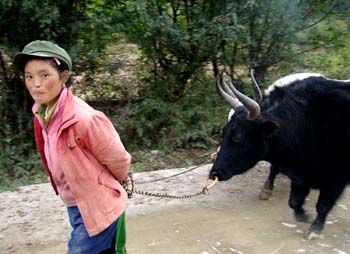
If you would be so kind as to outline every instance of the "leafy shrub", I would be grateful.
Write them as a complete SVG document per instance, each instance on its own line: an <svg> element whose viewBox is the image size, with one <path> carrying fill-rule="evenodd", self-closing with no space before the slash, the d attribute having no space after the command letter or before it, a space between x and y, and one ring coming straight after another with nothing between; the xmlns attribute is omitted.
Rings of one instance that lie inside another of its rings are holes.
<svg viewBox="0 0 350 254"><path fill-rule="evenodd" d="M46 182L47 180L47 175L45 174L36 150L32 150L34 152L27 155L24 155L22 150L16 146L8 146L5 152L0 154L0 189L5 190L11 190L18 186Z"/></svg>
<svg viewBox="0 0 350 254"><path fill-rule="evenodd" d="M5 190L9 190L21 185L25 185L35 183L39 183L48 180L44 172L36 150L33 143L33 137L28 133L32 133L31 124L30 120L26 125L22 124L24 121L29 119L22 115L17 122L18 124L16 128L14 128L7 124L4 125L0 133L0 146L1 150L0 157L0 189Z"/></svg>
<svg viewBox="0 0 350 254"><path fill-rule="evenodd" d="M227 106L220 100L215 90L214 81L209 79L193 81L185 97L176 102L167 102L158 97L146 99L140 104L132 106L130 110L132 114L127 122L126 132L124 137L125 143L134 145L140 148L155 148L163 150L170 150L176 148L206 148L217 144L217 137L225 121L228 110Z"/></svg>

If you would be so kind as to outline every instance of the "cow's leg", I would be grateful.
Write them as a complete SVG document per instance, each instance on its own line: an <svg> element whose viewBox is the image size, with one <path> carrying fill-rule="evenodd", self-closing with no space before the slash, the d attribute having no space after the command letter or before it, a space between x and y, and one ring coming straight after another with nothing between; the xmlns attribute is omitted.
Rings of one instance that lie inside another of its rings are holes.
<svg viewBox="0 0 350 254"><path fill-rule="evenodd" d="M313 232L317 234L319 234L323 231L325 221L328 214L333 207L337 200L340 196L344 190L346 186L346 183L343 183L339 182L331 186L324 188L323 186L320 190L320 192L316 206L317 214L316 218L311 225L309 231L308 236Z"/></svg>
<svg viewBox="0 0 350 254"><path fill-rule="evenodd" d="M259 198L262 200L266 200L270 198L271 197L274 186L274 182L277 175L280 171L278 166L271 165L270 170L269 176L268 177L264 184L264 185L259 195Z"/></svg>
<svg viewBox="0 0 350 254"><path fill-rule="evenodd" d="M291 188L289 200L289 205L294 211L294 215L297 221L303 222L307 222L309 217L303 208L304 202L306 197L309 193L310 192L310 188L306 186L302 185L296 184L292 182L291 184Z"/></svg>

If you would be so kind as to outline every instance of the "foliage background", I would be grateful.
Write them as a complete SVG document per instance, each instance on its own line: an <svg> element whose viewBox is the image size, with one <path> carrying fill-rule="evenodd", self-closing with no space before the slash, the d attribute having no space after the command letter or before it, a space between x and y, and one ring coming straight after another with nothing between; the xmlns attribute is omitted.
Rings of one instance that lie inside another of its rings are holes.
<svg viewBox="0 0 350 254"><path fill-rule="evenodd" d="M348 79L348 68L350 44L349 35L350 2L343 0L221 0L217 1L183 0L164 1L160 0L141 1L81 0L66 1L0 0L0 188L7 189L23 184L46 181L33 143L31 106L33 102L24 87L20 74L12 65L12 57L29 42L38 39L53 40L68 50L73 59L74 65L73 75L75 80L74 92L105 113L111 118L129 151L134 155L134 170L146 170L142 163L146 161L150 166L160 156L177 157L174 151L199 149L205 151L216 148L220 141L220 132L225 122L228 109L216 94L214 83L215 75L224 70L233 75L237 86L247 94L251 94L248 69L253 67L257 78L263 89L280 77L295 72L319 72L331 78ZM181 163L190 164L196 162L184 159Z"/></svg>

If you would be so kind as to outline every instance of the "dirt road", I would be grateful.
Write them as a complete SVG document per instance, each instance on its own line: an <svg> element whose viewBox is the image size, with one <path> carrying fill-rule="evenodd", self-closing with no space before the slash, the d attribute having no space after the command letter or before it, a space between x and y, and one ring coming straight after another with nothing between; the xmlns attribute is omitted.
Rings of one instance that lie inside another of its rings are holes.
<svg viewBox="0 0 350 254"><path fill-rule="evenodd" d="M209 195L186 199L167 199L136 195L129 202L127 212L128 254L214 254L218 253L243 254L285 254L294 253L345 254L350 253L350 194L348 189L329 216L322 238L314 240L303 240L303 234L309 225L295 221L288 205L289 180L282 176L277 177L275 192L270 200L262 201L258 199L259 190L267 175L268 163L261 163L246 174L218 184L211 190ZM65 253L70 230L65 208L53 192L48 184L19 187L15 192L0 192L0 254L48 254ZM176 194L189 194L200 190L207 175L210 165L205 165L189 173L158 182L138 185L138 189ZM135 174L136 181L141 182L182 172L185 169L172 169ZM317 192L312 192L305 206L312 216L316 213L314 207Z"/></svg>

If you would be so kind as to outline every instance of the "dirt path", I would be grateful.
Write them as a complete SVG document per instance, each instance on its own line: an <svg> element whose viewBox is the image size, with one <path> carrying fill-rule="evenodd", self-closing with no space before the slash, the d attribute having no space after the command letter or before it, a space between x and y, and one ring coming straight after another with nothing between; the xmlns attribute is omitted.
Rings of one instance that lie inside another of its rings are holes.
<svg viewBox="0 0 350 254"><path fill-rule="evenodd" d="M208 196L202 196L184 200L172 200L136 195L130 200L127 211L128 254L213 254L220 253L243 254L285 254L294 253L345 254L350 253L350 202L348 189L329 216L322 240L304 240L302 236L308 225L296 222L293 218L291 210L287 205L289 186L289 180L282 176L277 178L275 193L269 201L258 200L259 189L267 176L268 168L267 163L260 163L257 167L246 174L218 184L213 188ZM48 254L65 253L70 230L65 208L47 184L20 187L16 192L0 192L0 254ZM211 165L206 165L189 173L157 183L138 185L139 189L177 194L193 193L201 189ZM144 181L177 173L185 169L173 169L134 174L136 181ZM306 204L307 210L314 216L314 205L317 192L312 192Z"/></svg>

